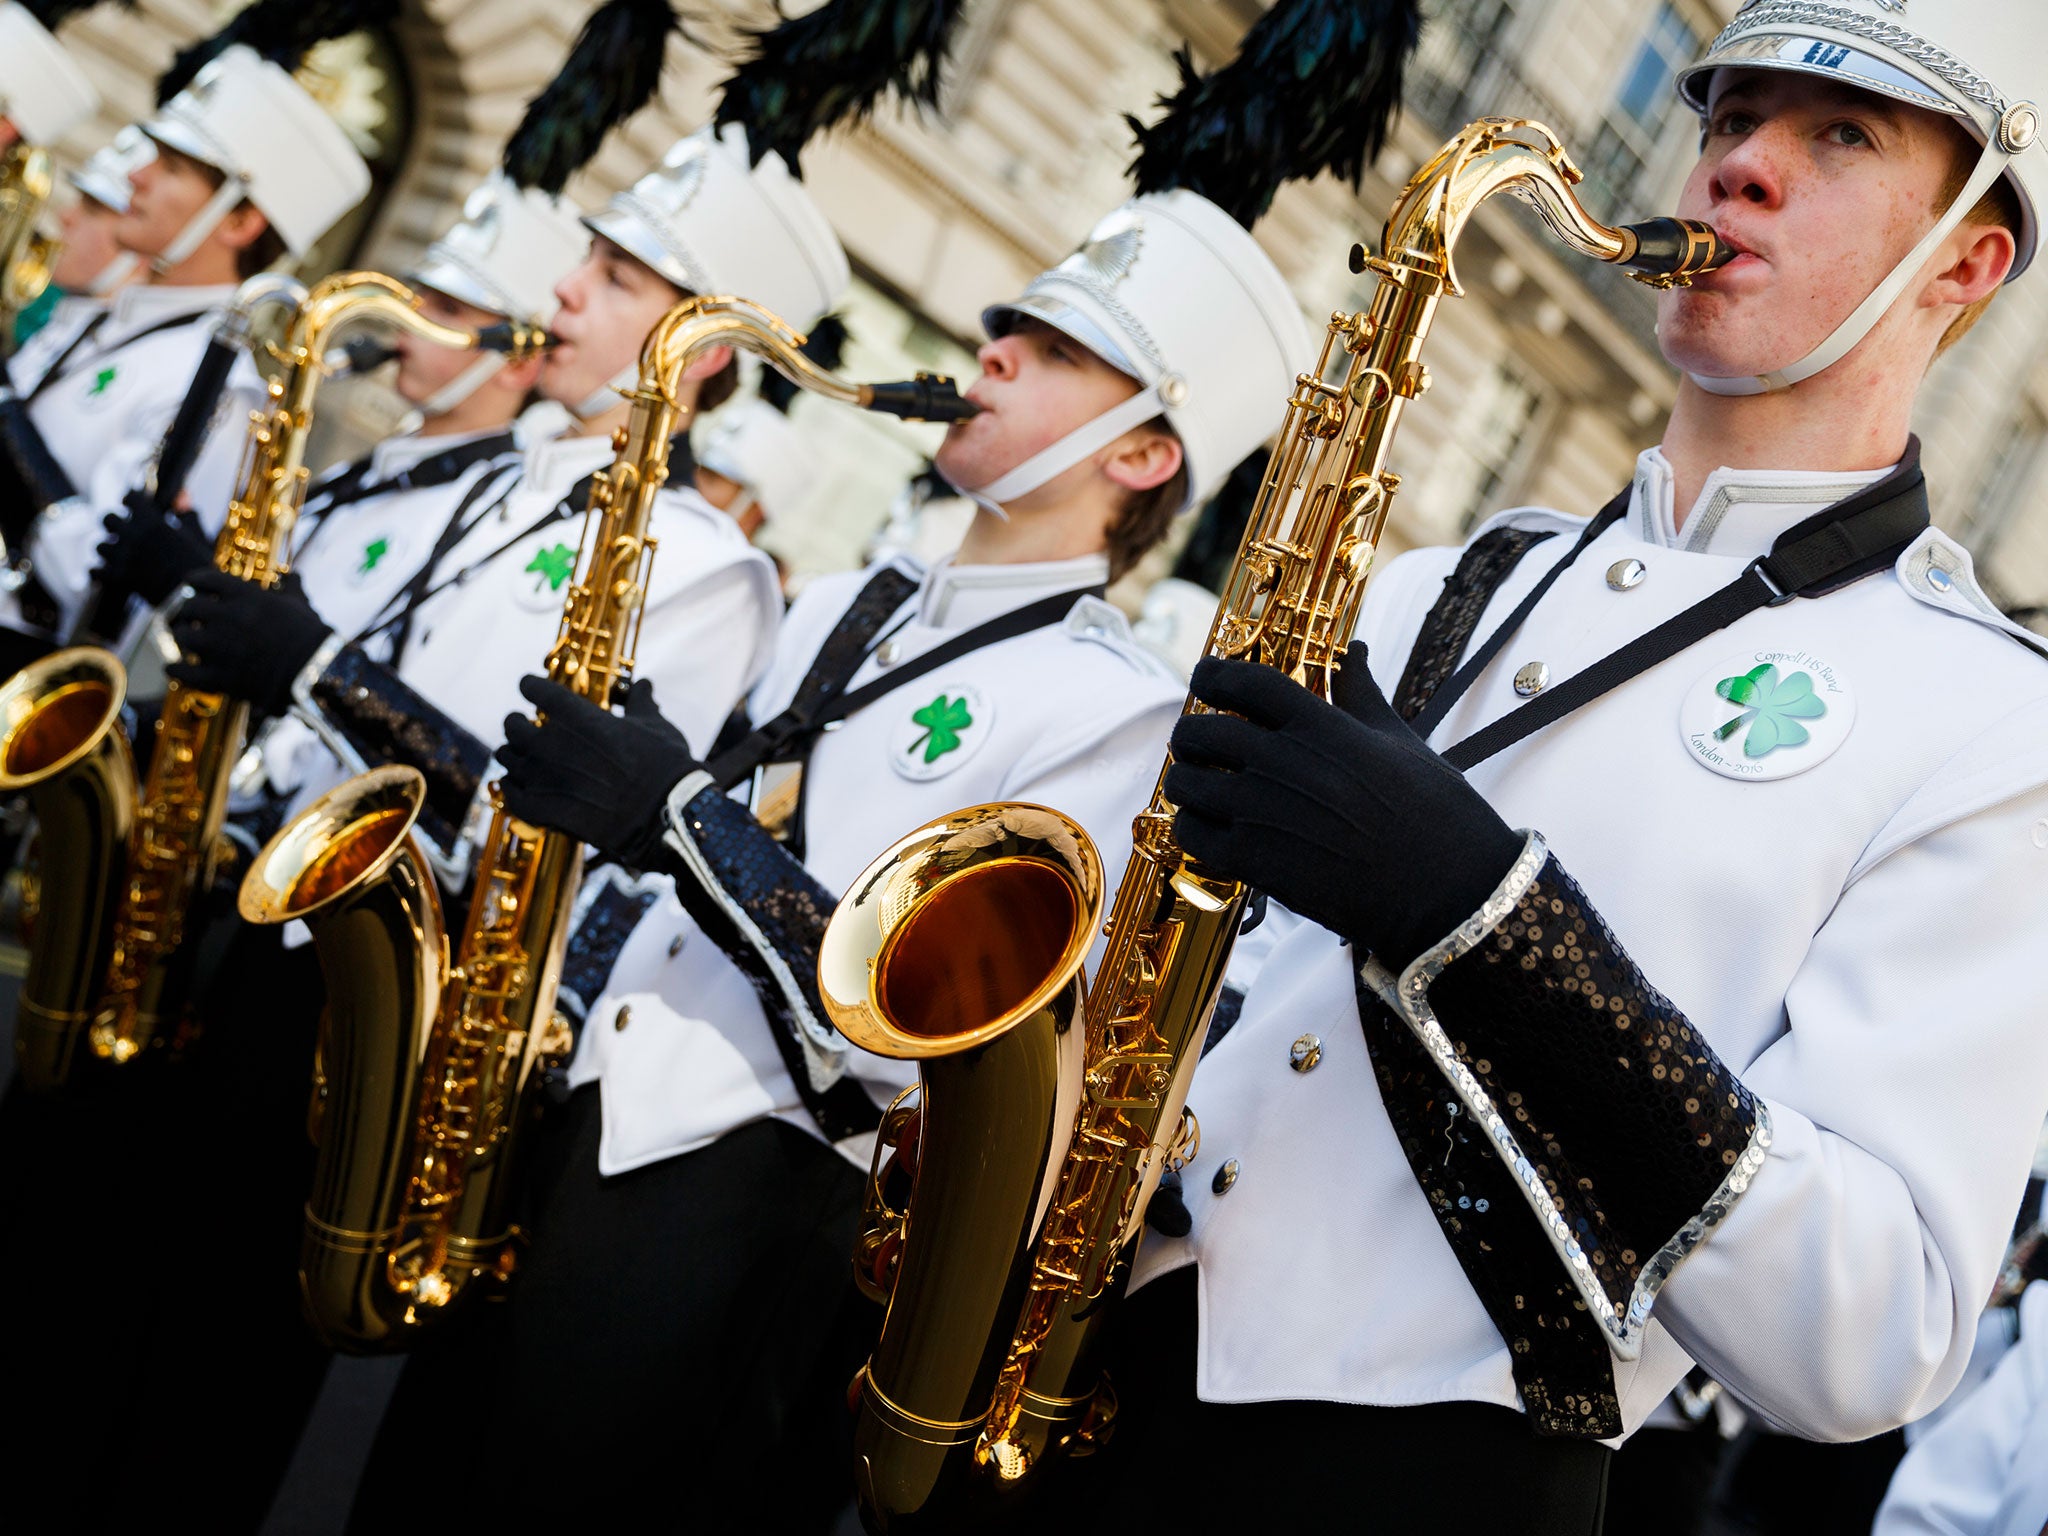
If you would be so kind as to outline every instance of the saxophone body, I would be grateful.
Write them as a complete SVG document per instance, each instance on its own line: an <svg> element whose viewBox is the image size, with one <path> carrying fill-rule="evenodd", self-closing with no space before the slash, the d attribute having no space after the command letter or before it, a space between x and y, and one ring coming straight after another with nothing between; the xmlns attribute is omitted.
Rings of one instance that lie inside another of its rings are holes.
<svg viewBox="0 0 2048 1536"><path fill-rule="evenodd" d="M1079 1022L1078 1066L1040 1056L997 1063L1009 1017L967 1011L946 1040L921 1024L911 1001L920 975L1009 964L990 955L1011 939L1006 926L927 922L945 887L896 903L887 922L865 921L855 898L890 878L930 829L911 834L856 879L825 937L820 986L835 1024L857 1046L922 1063L917 1111L897 1107L884 1121L854 1268L864 1287L890 1304L876 1352L859 1378L856 1485L869 1529L894 1532L946 1527L994 1495L1014 1498L1048 1457L1091 1451L1113 1423L1115 1397L1094 1363L1099 1331L1127 1280L1160 1173L1193 1157L1200 1137L1185 1102L1248 893L1185 855L1173 839L1174 808L1156 782L1106 926L1106 948ZM1430 385L1421 353L1441 299L1460 294L1452 251L1479 204L1504 191L1526 201L1569 247L1666 287L1731 259L1707 226L1669 219L1612 229L1592 219L1571 189L1581 176L1549 129L1523 120L1483 119L1448 141L1406 186L1387 221L1379 256L1355 248L1352 266L1380 280L1367 310L1332 315L1315 369L1299 375L1238 554L1227 575L1205 654L1270 664L1325 698L1355 628L1373 558L1400 479L1386 465L1404 409ZM982 1083L977 1101L1072 1101L1069 1128L1046 1143L1043 1166L1004 1170L1006 1160L1038 1156L1038 1145L995 1114L975 1133L927 1145L923 1127L956 1118L944 1101L962 1079L1005 1070L1024 1074L1001 1088ZM1021 809L991 805L948 818L951 837L971 842ZM946 1269L985 1289L935 1300L916 1277ZM1015 1252L1015 1268L999 1274L972 1261L992 1250ZM970 1336L988 1316L1000 1321L986 1348ZM975 947L973 957L934 957L934 944ZM985 896L999 913L1027 898ZM1021 863L1011 878L1038 881ZM898 1168L879 1163L893 1145Z"/></svg>
<svg viewBox="0 0 2048 1536"><path fill-rule="evenodd" d="M48 151L19 141L0 157L0 353L13 351L18 316L42 295L51 280L60 245L41 231L40 221L52 193L54 182Z"/></svg>
<svg viewBox="0 0 2048 1536"><path fill-rule="evenodd" d="M510 1277L519 1236L510 1219L516 1147L543 1070L570 1042L553 1008L582 864L576 839L520 822L497 806L475 863L466 925L450 962L439 900L411 826L421 803L416 772L402 767L376 770L339 787L286 825L256 859L241 889L240 912L253 923L307 919L318 945L330 1003L321 1044L316 1168L302 1248L301 1291L309 1319L326 1342L361 1353L402 1348L490 1277ZM688 416L676 392L689 365L715 346L751 349L806 389L855 405L906 415L972 414L943 381L858 386L819 369L798 351L804 338L761 307L733 297L701 297L682 302L649 333L612 465L596 477L557 637L542 666L547 676L606 708L629 684L654 543L649 530L674 436Z"/></svg>
<svg viewBox="0 0 2048 1536"><path fill-rule="evenodd" d="M27 790L41 823L39 896L16 1048L26 1082L47 1089L66 1085L86 1059L118 1067L178 1041L189 1031L190 920L195 901L212 885L219 864L230 774L247 741L248 705L169 682L145 776L137 787L133 757L117 723L126 678L111 652L78 646L33 663L0 689L0 790ZM214 554L216 568L240 579L273 586L287 568L290 539L307 478L303 457L329 343L339 330L374 318L450 346L476 346L479 336L437 325L418 314L411 291L378 273L335 273L302 296L280 354L285 368L271 384L266 409L252 414L241 472ZM244 286L236 310L300 296L294 284L265 275ZM532 336L502 328L482 340L507 351L537 344Z"/></svg>

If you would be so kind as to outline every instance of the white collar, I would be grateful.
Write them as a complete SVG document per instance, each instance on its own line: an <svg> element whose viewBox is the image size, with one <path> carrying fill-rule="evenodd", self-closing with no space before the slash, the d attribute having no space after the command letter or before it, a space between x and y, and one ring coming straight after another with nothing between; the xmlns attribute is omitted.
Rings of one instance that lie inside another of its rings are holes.
<svg viewBox="0 0 2048 1536"><path fill-rule="evenodd" d="M927 573L918 600L918 623L940 630L964 629L1012 611L1040 597L1067 590L1107 585L1109 570L1108 555L1100 553L1061 561L971 566L954 565L951 554L937 561Z"/></svg>
<svg viewBox="0 0 2048 1536"><path fill-rule="evenodd" d="M1895 466L1871 471L1815 471L1717 468L1709 475L1682 529L1675 526L1673 470L1659 447L1650 447L1638 459L1627 517L1629 530L1646 542L1686 551L1746 559L1768 553L1777 536L1795 524L1890 474Z"/></svg>
<svg viewBox="0 0 2048 1536"><path fill-rule="evenodd" d="M124 331L181 315L227 308L236 290L233 285L207 285L195 286L136 283L122 289L112 298L110 323L118 331Z"/></svg>
<svg viewBox="0 0 2048 1536"><path fill-rule="evenodd" d="M609 436L598 435L554 438L530 444L526 448L522 480L527 490L557 495L567 490L586 475L611 463L616 454Z"/></svg>

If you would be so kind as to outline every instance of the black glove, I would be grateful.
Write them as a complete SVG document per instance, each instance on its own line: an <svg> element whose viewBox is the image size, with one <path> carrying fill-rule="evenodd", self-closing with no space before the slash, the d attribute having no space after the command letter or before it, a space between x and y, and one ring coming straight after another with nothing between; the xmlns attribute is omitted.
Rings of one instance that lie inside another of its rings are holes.
<svg viewBox="0 0 2048 1536"><path fill-rule="evenodd" d="M519 690L546 717L543 725L516 713L505 717L505 744L499 753L505 809L521 820L574 835L629 868L643 871L660 860L665 825L662 812L672 786L700 766L682 733L658 711L651 682L642 678L631 686L621 716L584 699L560 684L538 676L527 676Z"/></svg>
<svg viewBox="0 0 2048 1536"><path fill-rule="evenodd" d="M103 521L108 537L97 547L100 564L97 575L102 594L118 604L131 594L155 606L196 572L212 568L214 549L189 513L160 511L148 491L131 491L125 500L126 511L107 514Z"/></svg>
<svg viewBox="0 0 2048 1536"><path fill-rule="evenodd" d="M171 632L185 658L166 669L182 686L247 700L262 713L280 715L291 705L291 685L332 631L310 607L296 583L268 589L209 568L188 577L194 592L171 619Z"/></svg>
<svg viewBox="0 0 2048 1536"><path fill-rule="evenodd" d="M1511 869L1524 844L1485 800L1393 711L1369 673L1362 642L1348 650L1329 705L1272 668L1246 662L1203 659L1192 676L1193 692L1203 702L1231 714L1185 716L1175 729L1164 791L1178 807L1175 835L1185 851L1225 876L1250 884L1399 970L1477 911Z"/></svg>

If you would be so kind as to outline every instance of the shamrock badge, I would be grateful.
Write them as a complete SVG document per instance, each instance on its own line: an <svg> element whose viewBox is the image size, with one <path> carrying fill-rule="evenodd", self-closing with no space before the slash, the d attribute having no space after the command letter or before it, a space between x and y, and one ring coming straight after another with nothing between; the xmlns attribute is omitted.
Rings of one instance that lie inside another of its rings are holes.
<svg viewBox="0 0 2048 1536"><path fill-rule="evenodd" d="M1724 741L1745 725L1749 728L1742 745L1745 756L1753 759L1765 757L1772 751L1806 745L1811 735L1801 721L1825 716L1827 705L1815 693L1811 674L1800 670L1781 678L1776 665L1767 662L1737 676L1722 678L1714 688L1720 697L1742 707L1742 712L1715 731L1716 738Z"/></svg>
<svg viewBox="0 0 2048 1536"><path fill-rule="evenodd" d="M990 733L994 709L982 692L971 684L951 683L941 686L932 698L909 712L892 731L890 754L892 767L912 781L924 781L949 773L973 756Z"/></svg>
<svg viewBox="0 0 2048 1536"><path fill-rule="evenodd" d="M382 536L365 545L362 560L357 572L358 575L366 575L372 572L389 551L389 541Z"/></svg>
<svg viewBox="0 0 2048 1536"><path fill-rule="evenodd" d="M557 543L535 553L524 569L524 573L539 573L534 592L540 592L543 582L549 592L557 592L573 573L575 550L567 544Z"/></svg>
<svg viewBox="0 0 2048 1536"><path fill-rule="evenodd" d="M94 375L93 382L88 391L88 398L102 398L117 376L117 369L111 365L98 370Z"/></svg>
<svg viewBox="0 0 2048 1536"><path fill-rule="evenodd" d="M1802 648L1761 648L1729 657L1695 681L1681 704L1679 725L1686 748L1697 761L1723 777L1752 781L1778 780L1802 773L1830 757L1848 735L1856 714L1854 697L1840 671L1826 659Z"/></svg>
<svg viewBox="0 0 2048 1536"><path fill-rule="evenodd" d="M913 723L925 728L908 749L912 754L923 748L923 762L928 764L960 747L960 733L973 725L974 720L965 698L952 699L943 693L911 715Z"/></svg>

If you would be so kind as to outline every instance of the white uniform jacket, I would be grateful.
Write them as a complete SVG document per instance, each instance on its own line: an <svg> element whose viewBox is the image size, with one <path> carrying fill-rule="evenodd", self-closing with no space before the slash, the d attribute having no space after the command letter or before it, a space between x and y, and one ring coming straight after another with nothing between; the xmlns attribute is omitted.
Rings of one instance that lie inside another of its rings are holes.
<svg viewBox="0 0 2048 1536"><path fill-rule="evenodd" d="M830 892L839 892L896 837L965 805L1018 800L1046 804L1076 819L1096 841L1112 888L1127 862L1131 821L1149 795L1185 685L1131 638L1121 614L1102 600L1083 596L1063 622L971 652L874 702L819 738L809 764L806 803L806 868ZM613 1174L695 1149L753 1120L772 1115L817 1135L749 981L666 893L625 942L606 990L590 1010L570 1081L604 1083L600 1171ZM1097 557L1041 564L962 568L940 560L908 601L909 619L872 653L850 683L856 688L911 660L976 625L1048 595L1104 582L1107 560ZM750 718L763 723L787 707L832 628L868 578L849 571L812 582L791 608L772 668L750 699ZM913 1066L852 1051L847 1070L883 1105L914 1076ZM912 716L950 705L952 748ZM872 1138L859 1136L840 1145L864 1167ZM923 575L910 557L896 557L897 568Z"/></svg>
<svg viewBox="0 0 2048 1536"><path fill-rule="evenodd" d="M120 509L125 495L145 482L212 334L213 324L235 292L228 286L183 287L140 284L120 290L93 335L64 355L96 309L59 329L53 324L37 334L7 366L15 390L24 397L41 387L28 412L44 442L77 491L77 497L48 509L30 535L27 548L37 575L62 608L67 625L75 616L91 583L106 514ZM204 531L211 536L221 528L241 462L250 413L266 401L265 386L251 359L238 357L215 415L213 428L187 479L186 490ZM17 600L0 593L0 624L23 628Z"/></svg>
<svg viewBox="0 0 2048 1536"><path fill-rule="evenodd" d="M521 678L540 671L557 634L585 520L577 484L614 457L608 438L580 437L540 442L527 449L517 486L471 526L441 561L413 618L406 648L395 664L398 681L461 732L494 753L508 713L531 711L517 689ZM707 749L727 717L768 665L782 608L773 561L749 544L732 521L690 489L666 489L657 496L649 532L656 544L638 636L636 675L653 681L658 702L691 742ZM294 689L302 711L318 711L322 686L349 657L336 655L340 636L319 652ZM298 790L301 803L328 786L310 772ZM331 764L334 782L355 767Z"/></svg>
<svg viewBox="0 0 2048 1536"><path fill-rule="evenodd" d="M1941 1401L1964 1368L2048 1101L2041 948L2048 931L2048 659L2021 645L1976 587L1966 552L1931 530L1884 572L1825 597L1759 610L1474 768L1468 777L1511 826L1536 829L1632 959L1767 1110L1769 1149L1730 1212L1667 1280L1632 1358L1613 1361L1622 1420L1631 1432L1696 1359L1742 1398L1797 1434L1857 1439L1911 1419ZM1194 1230L1185 1241L1148 1238L1137 1281L1199 1264L1198 1392L1209 1402L1303 1399L1386 1406L1457 1399L1516 1405L1508 1348L1471 1288L1394 1133L1361 1033L1354 954L1325 929L1297 921L1273 947L1235 1029L1199 1067L1189 1099L1203 1126L1201 1156L1185 1177ZM1442 750L1519 705L1514 676L1538 661L1559 682L1731 581L1784 530L1875 477L1718 471L1676 532L1669 469L1655 449L1641 459L1628 515L1582 553L1430 738ZM1460 551L1435 548L1404 556L1373 580L1360 629L1388 695ZM1473 633L1476 647L1566 553L1584 520L1530 508L1489 524L1558 529L1498 587ZM1762 752L1733 693L1756 700L1749 676L1768 665L1783 688ZM1304 1034L1322 1046L1310 1071L1289 1059Z"/></svg>
<svg viewBox="0 0 2048 1536"><path fill-rule="evenodd" d="M2019 1341L1987 1379L1917 1443L1898 1468L1873 1527L1873 1536L2037 1536L2048 1527L2048 1282L2036 1282L2019 1299Z"/></svg>

